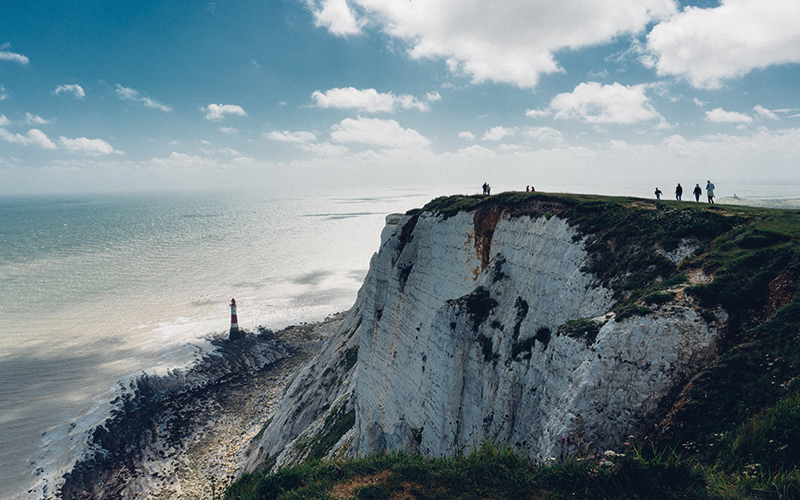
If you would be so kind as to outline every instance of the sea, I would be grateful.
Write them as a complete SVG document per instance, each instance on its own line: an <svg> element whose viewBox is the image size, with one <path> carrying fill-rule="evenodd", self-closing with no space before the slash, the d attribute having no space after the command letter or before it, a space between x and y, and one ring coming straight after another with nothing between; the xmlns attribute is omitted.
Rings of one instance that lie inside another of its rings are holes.
<svg viewBox="0 0 800 500"><path fill-rule="evenodd" d="M378 250L386 216L424 205L438 193L412 189L318 195L276 196L253 193L196 192L133 194L41 195L0 197L0 499L47 499L57 492L62 477L86 451L90 432L107 418L121 385L143 374L162 374L172 368L189 366L212 349L209 338L230 329L230 299L236 298L239 327L253 331L259 326L276 330L292 324L318 321L352 306L369 266L370 257Z"/></svg>

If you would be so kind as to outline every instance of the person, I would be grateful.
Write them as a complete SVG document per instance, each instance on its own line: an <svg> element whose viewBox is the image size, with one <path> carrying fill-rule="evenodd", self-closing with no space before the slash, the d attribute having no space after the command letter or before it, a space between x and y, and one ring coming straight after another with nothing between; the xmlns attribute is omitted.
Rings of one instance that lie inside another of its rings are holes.
<svg viewBox="0 0 800 500"><path fill-rule="evenodd" d="M676 188L675 191L676 200L681 201L682 193L683 193L683 189L680 183L678 183Z"/></svg>
<svg viewBox="0 0 800 500"><path fill-rule="evenodd" d="M533 185L530 186L531 192L535 192L535 189Z"/></svg>
<svg viewBox="0 0 800 500"><path fill-rule="evenodd" d="M657 186L655 189L655 195L658 201L659 200L661 199L662 192Z"/></svg>
<svg viewBox="0 0 800 500"><path fill-rule="evenodd" d="M491 188L489 184L487 182L486 185L486 190L485 194L488 195L490 195L490 192Z"/></svg>
<svg viewBox="0 0 800 500"><path fill-rule="evenodd" d="M709 180L708 179L706 189L708 200L709 203L714 204L713 197L714 199L714 191L715 187L713 183Z"/></svg>
<svg viewBox="0 0 800 500"><path fill-rule="evenodd" d="M530 185L526 186L526 192L530 192L530 186L528 186Z"/></svg>
<svg viewBox="0 0 800 500"><path fill-rule="evenodd" d="M487 193L487 189L488 185L485 181L482 186L482 190L483 195L486 195Z"/></svg>
<svg viewBox="0 0 800 500"><path fill-rule="evenodd" d="M702 189L700 188L699 184L696 184L696 186L693 191L694 196L695 194L696 202L699 202L699 197L700 197L702 193Z"/></svg>

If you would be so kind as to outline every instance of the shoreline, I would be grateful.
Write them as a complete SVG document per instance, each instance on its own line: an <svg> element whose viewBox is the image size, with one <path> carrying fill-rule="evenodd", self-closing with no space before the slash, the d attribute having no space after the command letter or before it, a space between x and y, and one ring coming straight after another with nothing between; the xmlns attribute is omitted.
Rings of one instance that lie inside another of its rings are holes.
<svg viewBox="0 0 800 500"><path fill-rule="evenodd" d="M212 334L211 343L217 348L184 373L177 369L162 377L142 376L121 389L110 417L91 432L87 454L66 474L56 496L65 499L131 498L176 499L211 498L213 491L220 493L240 472L249 453L250 444L264 427L282 397L285 384L297 368L318 352L326 338L333 333L347 313L341 311L318 323L294 325L275 332L259 327L257 333L246 332L245 338L231 341L221 334Z"/></svg>

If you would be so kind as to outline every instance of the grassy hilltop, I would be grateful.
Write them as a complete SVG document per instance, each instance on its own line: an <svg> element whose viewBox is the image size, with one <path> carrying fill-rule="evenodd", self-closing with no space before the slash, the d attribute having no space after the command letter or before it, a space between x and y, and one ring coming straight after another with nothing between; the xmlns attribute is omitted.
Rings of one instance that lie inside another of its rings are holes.
<svg viewBox="0 0 800 500"><path fill-rule="evenodd" d="M310 462L299 467L246 474L226 490L224 499L316 498L412 499L502 498L800 498L800 296L797 289L800 272L800 211L752 207L583 195L511 192L493 196L456 196L437 198L410 216L425 211L449 217L461 211L475 212L477 217L499 211L515 216L565 218L585 239L591 262L587 269L614 290L616 319L649 312L651 308L686 293L708 311L724 308L730 317L722 333L720 356L666 401L657 419L647 425L625 450L611 450L602 456L575 456L564 462L534 464L505 443L486 443L467 455L455 449L452 457L432 458L400 453L344 462ZM687 255L678 265L665 256L688 247Z"/></svg>

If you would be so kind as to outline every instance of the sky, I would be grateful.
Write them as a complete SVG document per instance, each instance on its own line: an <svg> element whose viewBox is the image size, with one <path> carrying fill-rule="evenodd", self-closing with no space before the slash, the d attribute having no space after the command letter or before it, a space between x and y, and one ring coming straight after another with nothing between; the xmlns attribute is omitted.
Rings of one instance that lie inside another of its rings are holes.
<svg viewBox="0 0 800 500"><path fill-rule="evenodd" d="M444 194L478 192L485 181L497 191L526 189L651 196L656 185L669 195L679 181L686 187L713 179L719 195L800 197L800 3L796 0L502 0L240 0L194 1L11 0L0 3L0 195L205 189L258 189L267 192L323 192L343 189L440 187Z"/></svg>

